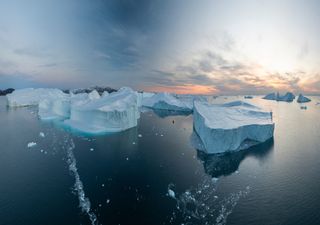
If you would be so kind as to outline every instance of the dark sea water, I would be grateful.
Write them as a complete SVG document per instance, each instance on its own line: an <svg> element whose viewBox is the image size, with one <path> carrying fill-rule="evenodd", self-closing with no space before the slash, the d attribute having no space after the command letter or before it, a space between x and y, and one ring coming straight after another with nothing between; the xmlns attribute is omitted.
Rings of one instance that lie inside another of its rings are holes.
<svg viewBox="0 0 320 225"><path fill-rule="evenodd" d="M312 102L305 104L308 110L302 110L297 102L289 103L268 101L257 98L245 100L272 111L276 125L274 139L268 142L245 151L220 155L206 155L197 151L195 144L191 144L193 129L192 115L178 115L170 116L157 112L143 112L138 127L117 134L97 136L87 136L67 130L58 122L46 122L38 120L36 107L7 109L5 97L0 97L0 225L41 225L84 224L122 225L203 224L253 225L320 224L320 105L315 104L320 101L320 97L313 97ZM243 100L243 97L220 97L215 101ZM29 142L37 143L35 147L27 148ZM44 133L45 137L39 136L40 132Z"/></svg>

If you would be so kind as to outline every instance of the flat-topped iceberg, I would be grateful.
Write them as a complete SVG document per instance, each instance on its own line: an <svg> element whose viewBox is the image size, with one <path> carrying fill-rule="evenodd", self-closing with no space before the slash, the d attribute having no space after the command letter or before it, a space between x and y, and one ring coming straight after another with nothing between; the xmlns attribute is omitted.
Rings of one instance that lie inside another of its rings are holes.
<svg viewBox="0 0 320 225"><path fill-rule="evenodd" d="M189 104L180 100L176 97L173 95L169 93L157 93L151 97L145 98L143 99L142 104L143 106L154 109L165 110L191 112L193 107Z"/></svg>
<svg viewBox="0 0 320 225"><path fill-rule="evenodd" d="M272 121L272 114L261 110L257 107L240 101L219 105L211 105L207 103L195 102L193 115L194 123L194 128L200 138L207 153L220 153L228 151L237 151L248 148L254 145L264 142L273 137L274 128L274 124Z"/></svg>
<svg viewBox="0 0 320 225"><path fill-rule="evenodd" d="M58 89L42 88L25 88L27 89L22 89L16 90L10 94L7 95L7 102L9 107L13 107L32 106L37 106L41 100L62 98L68 95L62 92L62 91Z"/></svg>
<svg viewBox="0 0 320 225"><path fill-rule="evenodd" d="M95 134L99 133L116 132L122 131L133 127L137 126L137 121L140 116L138 109L138 94L130 88L122 88L118 91L105 96L98 99L92 100L86 103L82 104L77 104L71 105L70 119L64 121L64 125L65 124L73 128L82 132Z"/></svg>
<svg viewBox="0 0 320 225"><path fill-rule="evenodd" d="M312 99L310 99L306 97L301 94L299 94L297 101L299 103L304 103L312 101L310 100Z"/></svg>
<svg viewBox="0 0 320 225"><path fill-rule="evenodd" d="M263 97L263 99L270 100L280 101L291 102L295 99L295 95L293 93L289 92L286 93L286 94L282 96L277 93L273 93L267 94L267 95Z"/></svg>

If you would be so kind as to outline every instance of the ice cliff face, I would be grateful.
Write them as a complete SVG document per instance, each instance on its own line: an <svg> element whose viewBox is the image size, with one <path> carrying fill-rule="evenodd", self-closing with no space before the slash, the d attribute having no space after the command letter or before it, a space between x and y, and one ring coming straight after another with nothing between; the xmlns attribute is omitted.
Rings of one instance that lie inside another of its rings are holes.
<svg viewBox="0 0 320 225"><path fill-rule="evenodd" d="M239 101L222 105L210 105L206 103L195 102L193 115L194 123L194 128L203 143L206 153L220 153L228 151L236 151L248 148L259 143L261 143L273 137L274 128L274 124L272 121L272 114L269 112L265 112L256 107L249 104Z"/></svg>
<svg viewBox="0 0 320 225"><path fill-rule="evenodd" d="M121 88L120 90L98 99L92 100L86 103L82 104L76 104L71 106L70 119L64 121L65 124L75 129L83 132L97 134L95 133L117 132L125 130L136 126L140 115L138 108L138 94L134 91L129 88Z"/></svg>

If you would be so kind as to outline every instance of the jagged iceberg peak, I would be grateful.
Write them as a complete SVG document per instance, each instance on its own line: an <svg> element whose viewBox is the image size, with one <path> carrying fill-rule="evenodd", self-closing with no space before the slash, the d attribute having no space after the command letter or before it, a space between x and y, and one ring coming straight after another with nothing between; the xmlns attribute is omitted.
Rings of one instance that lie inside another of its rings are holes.
<svg viewBox="0 0 320 225"><path fill-rule="evenodd" d="M297 101L299 103L304 103L312 101L310 100L312 99L310 99L306 97L301 94L299 94Z"/></svg>
<svg viewBox="0 0 320 225"><path fill-rule="evenodd" d="M130 88L125 87L120 89L119 90L101 98L92 100L80 105L78 104L71 107L70 119L64 121L65 124L73 128L82 132L95 134L100 133L113 132L117 132L121 131L137 126L137 122L140 116L140 113L138 109L138 94Z"/></svg>
<svg viewBox="0 0 320 225"><path fill-rule="evenodd" d="M282 96L278 93L273 93L267 94L267 95L263 97L263 99L270 100L280 101L291 102L295 99L295 95L293 93L289 92L286 93L286 94Z"/></svg>
<svg viewBox="0 0 320 225"><path fill-rule="evenodd" d="M273 137L274 125L272 118L272 113L263 111L257 107L240 101L219 105L211 105L207 103L199 102L195 102L193 115L194 121L194 128L203 143L206 153L220 153L228 151L236 151L248 148L259 143L261 143Z"/></svg>
<svg viewBox="0 0 320 225"><path fill-rule="evenodd" d="M144 98L142 104L143 106L155 109L165 110L180 111L192 111L192 106L180 100L172 94L168 93L158 93L156 94L155 94L151 97L148 98Z"/></svg>
<svg viewBox="0 0 320 225"><path fill-rule="evenodd" d="M68 96L68 94L66 94L59 89L45 88L28 88L24 89L19 89L6 96L7 98L8 106L12 107L27 106L37 106L41 100L50 99L64 98Z"/></svg>

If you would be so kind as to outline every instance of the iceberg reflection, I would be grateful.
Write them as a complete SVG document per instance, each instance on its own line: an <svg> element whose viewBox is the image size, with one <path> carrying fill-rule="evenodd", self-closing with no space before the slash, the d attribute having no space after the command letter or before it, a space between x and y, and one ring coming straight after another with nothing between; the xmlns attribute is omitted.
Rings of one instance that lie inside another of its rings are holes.
<svg viewBox="0 0 320 225"><path fill-rule="evenodd" d="M208 154L202 151L203 146L199 140L199 136L197 140L197 135L194 131L190 139L192 145L197 151L197 156L202 162L206 173L213 177L227 176L238 170L240 164L246 157L251 156L258 158L262 158L269 154L268 153L273 149L274 143L273 137L265 142L254 146L247 149L246 150L229 152L213 154Z"/></svg>

